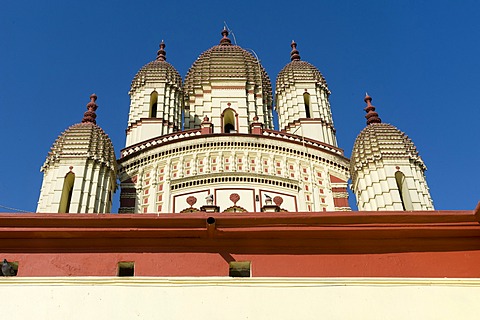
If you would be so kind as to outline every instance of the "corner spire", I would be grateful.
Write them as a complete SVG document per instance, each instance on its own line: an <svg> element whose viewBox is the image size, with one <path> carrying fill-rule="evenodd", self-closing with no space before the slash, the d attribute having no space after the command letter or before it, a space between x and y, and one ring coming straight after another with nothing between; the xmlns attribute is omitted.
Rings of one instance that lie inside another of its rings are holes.
<svg viewBox="0 0 480 320"><path fill-rule="evenodd" d="M229 33L226 27L225 26L221 33L223 37L220 41L220 45L231 45L231 41L228 37Z"/></svg>
<svg viewBox="0 0 480 320"><path fill-rule="evenodd" d="M292 49L291 54L291 61L299 61L300 59L299 51L296 48L297 44L293 39L291 45Z"/></svg>
<svg viewBox="0 0 480 320"><path fill-rule="evenodd" d="M90 101L87 105L87 110L84 114L84 118L82 119L82 123L91 123L96 124L96 120L95 120L97 116L95 112L98 107L97 103L96 105L97 96L96 94L92 94L90 97Z"/></svg>
<svg viewBox="0 0 480 320"><path fill-rule="evenodd" d="M164 41L162 40L159 46L160 49L157 52L157 56L156 60L159 61L166 61L166 56L165 45Z"/></svg>
<svg viewBox="0 0 480 320"><path fill-rule="evenodd" d="M375 107L372 105L371 104L372 98L366 93L364 100L367 104L367 106L363 109L368 113L364 116L367 120L367 125L369 125L373 123L381 123L381 119L378 117L378 113L376 112L375 111Z"/></svg>

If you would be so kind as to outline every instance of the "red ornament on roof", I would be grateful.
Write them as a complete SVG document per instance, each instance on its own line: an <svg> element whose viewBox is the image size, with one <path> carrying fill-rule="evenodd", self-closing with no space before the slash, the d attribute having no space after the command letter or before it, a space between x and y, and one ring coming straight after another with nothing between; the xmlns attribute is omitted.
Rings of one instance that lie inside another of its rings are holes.
<svg viewBox="0 0 480 320"><path fill-rule="evenodd" d="M231 45L231 41L228 37L229 33L225 26L221 33L223 37L220 41L220 45Z"/></svg>
<svg viewBox="0 0 480 320"><path fill-rule="evenodd" d="M160 49L157 52L157 56L156 60L159 61L166 61L166 56L165 45L163 39L159 46Z"/></svg>
<svg viewBox="0 0 480 320"><path fill-rule="evenodd" d="M300 59L299 51L296 49L297 43L293 40L292 39L291 48L292 46L291 57L291 61L299 61Z"/></svg>
<svg viewBox="0 0 480 320"><path fill-rule="evenodd" d="M82 119L82 123L91 123L96 124L96 120L95 120L97 116L95 112L98 107L98 105L96 103L97 98L96 94L92 94L90 97L91 101L87 104L87 110L84 114L84 118Z"/></svg>
<svg viewBox="0 0 480 320"><path fill-rule="evenodd" d="M364 110L368 113L364 116L367 120L367 125L369 125L373 123L381 123L381 119L378 117L378 113L376 112L375 111L375 107L372 105L371 104L372 98L366 93L364 100L367 104L367 105Z"/></svg>

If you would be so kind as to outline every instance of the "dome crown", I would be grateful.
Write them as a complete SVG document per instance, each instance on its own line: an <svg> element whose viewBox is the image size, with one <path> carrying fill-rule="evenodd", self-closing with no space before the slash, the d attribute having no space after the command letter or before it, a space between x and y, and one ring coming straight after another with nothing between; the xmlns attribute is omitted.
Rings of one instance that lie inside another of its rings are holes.
<svg viewBox="0 0 480 320"><path fill-rule="evenodd" d="M325 79L318 69L313 65L308 62L301 60L299 52L296 47L297 46L296 42L292 40L291 47L292 47L291 56L291 62L286 65L279 73L276 80L276 87L279 88L283 87L287 87L297 82L313 81L317 83L322 87L327 90L328 94L329 92L327 83Z"/></svg>
<svg viewBox="0 0 480 320"><path fill-rule="evenodd" d="M154 81L164 81L173 84L178 87L182 87L182 79L179 73L171 64L166 61L166 57L165 44L163 39L159 46L160 48L157 53L157 59L143 66L137 73L134 77L131 84L131 88L129 93L132 94L136 90L144 86L147 82Z"/></svg>
<svg viewBox="0 0 480 320"><path fill-rule="evenodd" d="M408 159L418 165L422 170L426 170L426 167L411 139L403 132L391 124L382 123L375 109L371 104L372 98L367 94L364 100L367 104L365 110L367 113L367 125L359 134L356 139L354 144L350 161L351 171L352 175L368 165L382 159Z"/></svg>
<svg viewBox="0 0 480 320"><path fill-rule="evenodd" d="M42 172L62 159L70 159L74 158L83 159L89 159L97 161L105 165L113 170L116 170L116 158L112 142L108 135L96 124L95 120L96 116L95 111L98 107L95 102L97 96L93 94L90 96L91 100L87 105L87 110L81 123L73 125L59 135L52 147L42 168Z"/></svg>
<svg viewBox="0 0 480 320"><path fill-rule="evenodd" d="M271 83L267 73L258 60L248 51L236 45L233 45L228 37L228 32L225 28L222 32L223 37L219 44L203 52L192 65L187 74L185 81L186 92L193 92L194 88L200 87L203 83L207 83L211 80L219 80L228 79L237 80L246 80L248 84L254 84L261 87L268 95L270 101L272 93Z"/></svg>

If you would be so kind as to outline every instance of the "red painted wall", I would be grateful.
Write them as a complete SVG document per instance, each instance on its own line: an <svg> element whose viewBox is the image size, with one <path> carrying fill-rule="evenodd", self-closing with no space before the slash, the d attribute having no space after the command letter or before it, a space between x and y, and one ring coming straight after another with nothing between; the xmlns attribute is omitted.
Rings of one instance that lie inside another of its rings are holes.
<svg viewBox="0 0 480 320"><path fill-rule="evenodd" d="M251 261L252 276L257 277L467 277L480 277L480 251L462 251L460 252L422 252L375 254L350 254L346 255L330 254L295 255L277 254L182 253L103 253L11 254L1 254L0 257L19 263L18 276L117 276L117 262L128 261L135 261L135 276L229 276L229 261Z"/></svg>

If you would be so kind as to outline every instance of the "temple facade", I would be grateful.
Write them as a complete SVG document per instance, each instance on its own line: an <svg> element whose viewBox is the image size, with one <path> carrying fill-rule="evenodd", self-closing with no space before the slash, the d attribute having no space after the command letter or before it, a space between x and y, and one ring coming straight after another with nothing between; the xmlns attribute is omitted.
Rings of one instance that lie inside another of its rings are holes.
<svg viewBox="0 0 480 320"><path fill-rule="evenodd" d="M120 213L177 213L203 211L208 212L305 212L350 211L347 189L349 178L360 210L434 210L424 173L426 168L415 147L408 137L393 126L382 123L370 104L371 98L367 97L367 127L358 135L350 162L338 144L329 100L330 92L326 80L316 67L301 59L296 42L291 43L290 61L277 75L275 93L273 93L270 77L254 54L232 43L225 28L218 44L204 51L192 65L184 79L166 59L166 44L162 41L155 60L144 65L133 78L130 91L130 106L125 145L116 161L113 156L113 147L107 135L91 120L96 108L94 100L87 105L88 110L82 123L69 128L56 141L42 169L45 174L37 212L103 213L110 211L112 195L118 177L120 189ZM273 108L278 116L278 130L274 129Z"/></svg>

